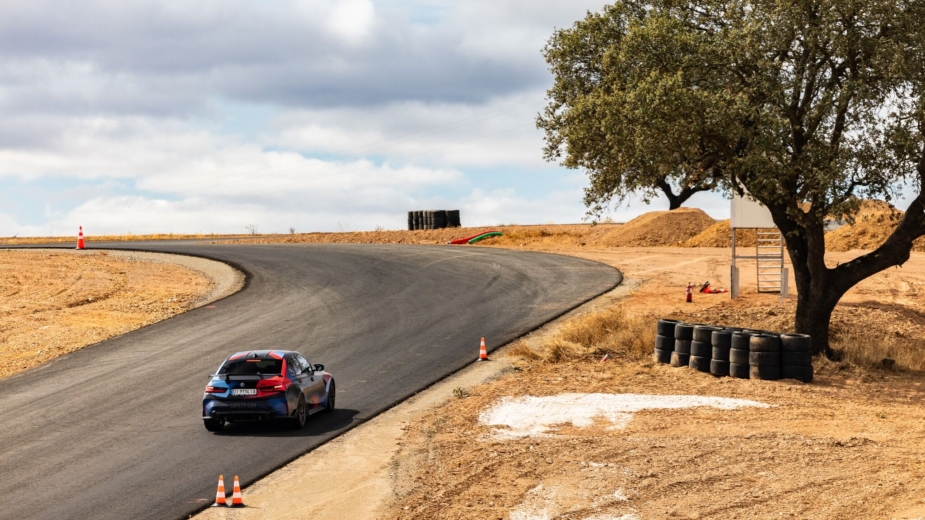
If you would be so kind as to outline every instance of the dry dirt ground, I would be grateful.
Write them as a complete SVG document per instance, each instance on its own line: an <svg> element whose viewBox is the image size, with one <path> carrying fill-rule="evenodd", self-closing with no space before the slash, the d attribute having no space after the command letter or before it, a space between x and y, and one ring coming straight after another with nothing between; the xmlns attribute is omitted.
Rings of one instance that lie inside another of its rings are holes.
<svg viewBox="0 0 925 520"><path fill-rule="evenodd" d="M141 260L136 256L109 254L105 252L62 252L2 250L0 256L0 347L4 361L0 365L0 378L40 365L53 358L167 318L190 309L213 289L213 281L201 272L177 264Z"/></svg>
<svg viewBox="0 0 925 520"><path fill-rule="evenodd" d="M902 269L890 270L862 283L847 296L835 315L835 330L843 342L865 343L853 349L854 361L832 362L816 359L817 377L813 383L736 380L653 364L650 360L621 356L602 364L597 350L585 358L558 363L519 361L520 370L487 384L468 389L470 396L456 399L408 425L399 454L393 460L393 498L384 518L625 519L642 518L916 518L925 516L925 417L922 366L925 314L919 294L925 281L925 255L916 254ZM786 330L793 311L792 299L781 305L778 295L754 295L754 274L742 268L744 298L730 302L728 295L696 295L692 304L684 303L684 285L709 279L714 286L728 285L728 249L613 249L593 251L559 248L560 252L598 260L619 267L636 290L619 304L628 312L647 317L652 327L657 316L676 316L692 321ZM600 418L590 428L561 423L549 436L500 438L478 417L503 397L556 395L568 393L691 395L744 398L767 404L773 408L650 410L637 412L624 429L611 430ZM879 356L894 355L901 370L888 371L872 368ZM856 253L831 254L831 261L843 261Z"/></svg>
<svg viewBox="0 0 925 520"><path fill-rule="evenodd" d="M393 462L394 498L385 518L507 519L702 518L871 518L916 517L925 514L925 460L920 456L925 445L925 412L920 378L907 375L862 379L823 374L813 384L736 380L645 362L598 363L592 361L532 367L470 390L470 396L456 399L408 426L402 449ZM768 404L773 408L652 410L637 412L624 429L611 430L603 419L586 428L563 423L543 436L499 439L478 416L503 396L551 396L569 392L618 394L693 395L744 398Z"/></svg>

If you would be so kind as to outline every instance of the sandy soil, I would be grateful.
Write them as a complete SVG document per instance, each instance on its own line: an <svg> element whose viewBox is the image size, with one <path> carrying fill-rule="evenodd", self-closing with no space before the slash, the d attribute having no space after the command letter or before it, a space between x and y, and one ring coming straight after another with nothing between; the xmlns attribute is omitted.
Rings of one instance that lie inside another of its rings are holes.
<svg viewBox="0 0 925 520"><path fill-rule="evenodd" d="M510 518L516 520L548 518L576 519L633 518L763 518L781 516L807 518L909 518L925 516L925 466L918 454L925 448L922 375L921 371L874 371L851 364L817 360L817 377L814 383L743 381L631 360L603 363L590 360L576 363L522 365L523 371L474 388L469 397L452 401L411 424L394 464L393 499L383 518ZM754 274L743 268L743 298L730 302L728 295L696 295L693 304L684 303L684 285L709 279L715 287L728 284L728 249L656 249L558 250L618 266L638 288L621 303L629 311L653 316L677 316L694 321L787 329L794 299L781 303L778 295L754 295ZM561 424L550 436L499 440L478 416L503 397L557 395L569 392L586 392L718 396L750 399L774 406L769 409L718 410L707 408L638 411L623 430L609 430L606 420L585 428ZM877 341L891 334L922 341L923 308L918 293L925 280L925 255L916 254L903 268L885 272L859 285L846 297L836 316L836 329L864 330ZM858 253L831 254L831 261L843 261Z"/></svg>
<svg viewBox="0 0 925 520"><path fill-rule="evenodd" d="M5 360L0 366L0 378L23 371L70 352L164 319L227 294L239 282L223 271L236 272L223 264L214 268L197 264L187 267L170 260L173 255L93 252L1 250L0 255L0 348ZM211 276L202 270L214 271Z"/></svg>
<svg viewBox="0 0 925 520"><path fill-rule="evenodd" d="M585 363L540 366L473 389L470 397L453 401L411 425L395 463L394 500L383 518L513 518L646 518L767 518L780 516L806 518L893 518L921 506L925 490L925 463L919 455L925 442L922 380L906 376L877 377L870 381L823 375L813 384L735 380L652 363ZM498 439L478 420L479 414L503 396L560 394L568 392L587 392L717 396L750 399L769 404L774 408L654 410L637 412L624 429L610 430L602 420L585 429L564 424L544 437Z"/></svg>

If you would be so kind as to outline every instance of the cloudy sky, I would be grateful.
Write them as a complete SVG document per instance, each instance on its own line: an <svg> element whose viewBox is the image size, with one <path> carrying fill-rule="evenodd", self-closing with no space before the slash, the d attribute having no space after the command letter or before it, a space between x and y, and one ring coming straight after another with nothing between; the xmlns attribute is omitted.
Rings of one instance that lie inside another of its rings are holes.
<svg viewBox="0 0 925 520"><path fill-rule="evenodd" d="M261 0L131 1L104 0L0 2L0 235L69 235L82 224L89 234L174 232L237 233L255 223L261 232L393 229L405 227L408 209L460 208L464 225L580 222L585 210L581 202L585 174L542 161L542 133L533 125L551 81L540 51L555 27L566 27L605 2L588 0ZM714 195L698 195L691 202L718 218L728 215L728 203ZM657 202L613 209L612 216L617 221L668 205Z"/></svg>

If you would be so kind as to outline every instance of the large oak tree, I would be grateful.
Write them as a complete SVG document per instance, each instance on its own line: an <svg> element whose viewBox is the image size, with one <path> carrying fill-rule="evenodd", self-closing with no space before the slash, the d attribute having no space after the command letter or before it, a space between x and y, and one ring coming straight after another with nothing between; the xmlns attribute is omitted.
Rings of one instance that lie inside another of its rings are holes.
<svg viewBox="0 0 925 520"><path fill-rule="evenodd" d="M646 1L622 0L553 35L544 51L555 80L537 125L546 131L546 158L587 170L591 180L585 203L598 212L603 203L635 191L654 193L666 182L691 188L746 192L769 208L776 225L784 234L798 290L795 330L813 335L815 351L829 350L828 327L833 309L844 293L863 279L908 260L913 240L925 234L925 136L925 0L746 0ZM903 189L914 191L912 201L892 235L876 250L834 267L825 263L824 225L828 218L850 219L863 197L893 201Z"/></svg>

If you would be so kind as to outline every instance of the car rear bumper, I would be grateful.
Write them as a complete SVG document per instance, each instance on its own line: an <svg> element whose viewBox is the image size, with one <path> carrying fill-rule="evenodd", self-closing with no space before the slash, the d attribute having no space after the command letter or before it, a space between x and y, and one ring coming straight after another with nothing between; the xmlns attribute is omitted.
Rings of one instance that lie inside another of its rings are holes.
<svg viewBox="0 0 925 520"><path fill-rule="evenodd" d="M213 398L206 398L203 402L203 419L213 419L252 420L256 421L267 420L278 417L289 417L289 410L285 395L266 399L226 400Z"/></svg>

